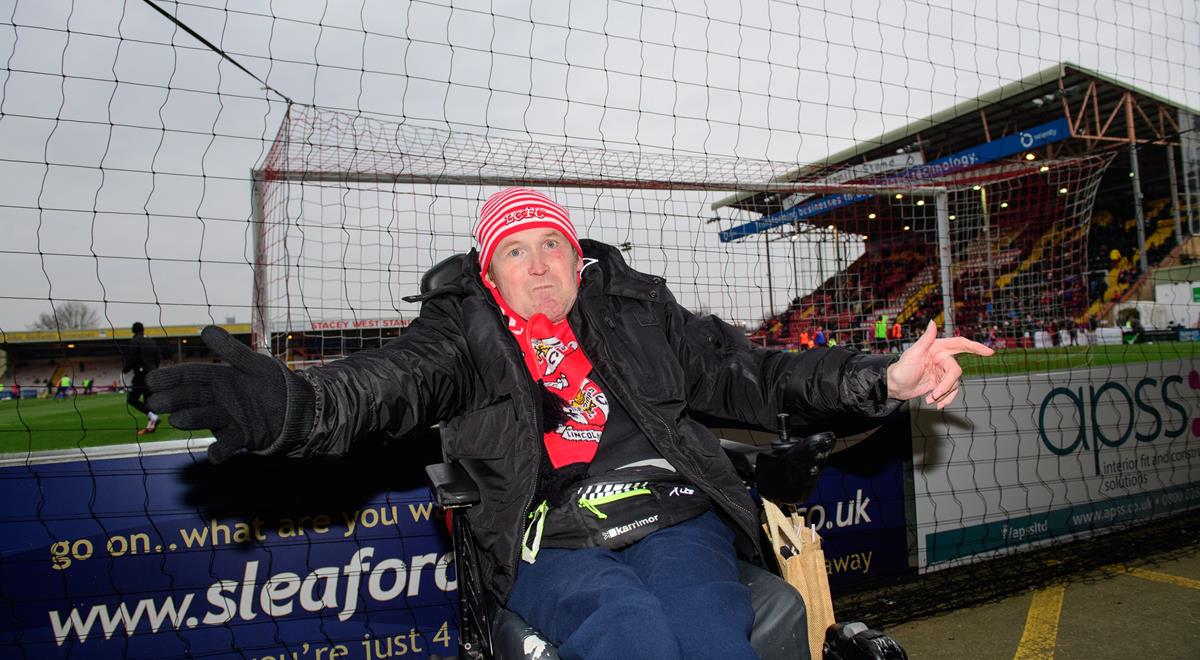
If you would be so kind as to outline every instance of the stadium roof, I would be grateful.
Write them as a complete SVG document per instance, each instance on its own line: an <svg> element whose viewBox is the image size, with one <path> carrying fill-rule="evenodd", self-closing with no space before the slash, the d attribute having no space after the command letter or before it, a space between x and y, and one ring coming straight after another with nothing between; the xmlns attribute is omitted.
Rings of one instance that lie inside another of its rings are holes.
<svg viewBox="0 0 1200 660"><path fill-rule="evenodd" d="M0 331L0 344L35 343L124 339L132 337L131 328L109 328L60 330L4 331ZM180 326L145 327L145 336L152 338L197 337L205 326L197 325L184 325ZM252 331L250 324L222 324L219 326L232 334L248 334Z"/></svg>
<svg viewBox="0 0 1200 660"><path fill-rule="evenodd" d="M1073 136L1087 140L1089 148L1110 147L1117 142L1127 143L1124 115L1114 122L1115 111L1126 94L1132 94L1138 108L1133 114L1138 142L1166 143L1178 134L1170 124L1175 120L1142 110L1143 105L1174 109L1196 114L1195 110L1100 73L1065 62L1053 66L876 137L866 140L817 162L802 166L777 178L782 181L795 181L827 171L832 167L904 151L923 151L929 160L1018 131L1066 116L1071 123ZM786 194L746 192L732 195L712 203L713 210L731 206L764 214L781 210L780 201Z"/></svg>
<svg viewBox="0 0 1200 660"><path fill-rule="evenodd" d="M111 328L61 330L0 331L0 345L96 341L131 338L132 333L129 327ZM335 332L354 333L359 332L398 329L406 327L411 323L411 319L395 317L366 319L362 318L295 321L285 328L277 329L277 333ZM160 339L198 337L206 325L145 326L146 337ZM247 335L252 333L252 324L236 324L218 324L232 335Z"/></svg>

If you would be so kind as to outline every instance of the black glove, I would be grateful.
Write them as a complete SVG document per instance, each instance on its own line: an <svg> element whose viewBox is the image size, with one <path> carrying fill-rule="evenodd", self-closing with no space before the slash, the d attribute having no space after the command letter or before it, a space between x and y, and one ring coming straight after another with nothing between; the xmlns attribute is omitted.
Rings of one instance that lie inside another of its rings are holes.
<svg viewBox="0 0 1200 660"><path fill-rule="evenodd" d="M201 332L201 338L211 351L228 364L185 364L154 370L146 379L152 394L147 403L150 409L160 413L171 413L170 424L179 429L211 429L217 441L208 448L209 459L218 464L233 455L245 451L266 455L282 454L306 439L314 424L315 395L312 386L276 359L258 354L217 326L208 326Z"/></svg>

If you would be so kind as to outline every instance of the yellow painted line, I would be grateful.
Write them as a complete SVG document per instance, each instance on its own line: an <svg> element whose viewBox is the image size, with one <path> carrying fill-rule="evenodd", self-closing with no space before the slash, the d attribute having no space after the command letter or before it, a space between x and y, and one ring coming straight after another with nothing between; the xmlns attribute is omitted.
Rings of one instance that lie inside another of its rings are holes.
<svg viewBox="0 0 1200 660"><path fill-rule="evenodd" d="M1014 656L1014 660L1049 660L1053 658L1057 639L1058 629L1065 592L1065 585L1059 584L1034 592L1022 637Z"/></svg>
<svg viewBox="0 0 1200 660"><path fill-rule="evenodd" d="M1139 568L1134 568L1121 565L1113 565L1111 568L1124 573L1147 580L1193 589L1200 590L1200 580L1193 579Z"/></svg>

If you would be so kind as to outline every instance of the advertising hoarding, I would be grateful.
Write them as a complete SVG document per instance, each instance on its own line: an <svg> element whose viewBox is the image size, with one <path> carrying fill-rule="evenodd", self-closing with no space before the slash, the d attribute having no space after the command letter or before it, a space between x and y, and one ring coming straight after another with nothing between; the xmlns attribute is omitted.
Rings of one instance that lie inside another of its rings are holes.
<svg viewBox="0 0 1200 660"><path fill-rule="evenodd" d="M368 658L454 655L457 643L457 588L449 544L432 518L434 509L426 487L327 501L327 506L291 496L305 488L325 492L354 490L338 483L354 472L311 464L298 469L290 487L281 462L250 463L221 472L203 461L203 454L185 450L173 453L13 465L0 468L0 497L4 502L0 586L6 606L0 645L10 657L147 658L201 656L260 658ZM244 503L216 514L196 503L216 490ZM269 490L286 496L271 503ZM323 473L332 483L317 483Z"/></svg>
<svg viewBox="0 0 1200 660"><path fill-rule="evenodd" d="M921 404L913 404L913 478L919 567L933 569L976 560L1021 547L1092 534L1177 513L1200 505L1200 374L1186 361L1126 364L1046 373L1031 373L971 380L951 406L940 412Z"/></svg>

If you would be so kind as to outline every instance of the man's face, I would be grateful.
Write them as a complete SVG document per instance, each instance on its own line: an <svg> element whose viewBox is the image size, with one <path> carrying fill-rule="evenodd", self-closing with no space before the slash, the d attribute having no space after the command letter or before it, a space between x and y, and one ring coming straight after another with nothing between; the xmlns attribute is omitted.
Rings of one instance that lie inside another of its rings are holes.
<svg viewBox="0 0 1200 660"><path fill-rule="evenodd" d="M535 228L516 232L504 238L498 245L485 278L497 288L500 294L514 312L527 320L539 312L544 315L553 323L565 318L577 296L580 260L571 243L557 229Z"/></svg>

